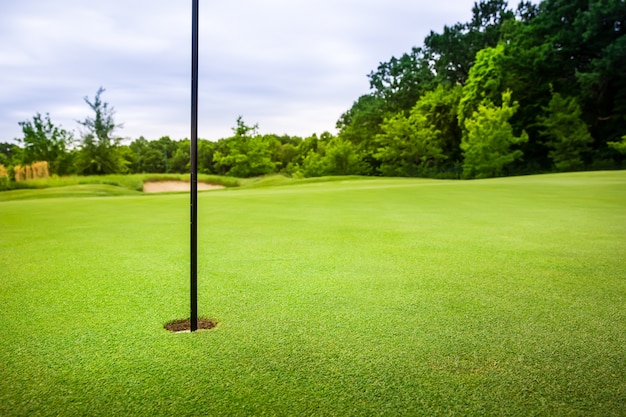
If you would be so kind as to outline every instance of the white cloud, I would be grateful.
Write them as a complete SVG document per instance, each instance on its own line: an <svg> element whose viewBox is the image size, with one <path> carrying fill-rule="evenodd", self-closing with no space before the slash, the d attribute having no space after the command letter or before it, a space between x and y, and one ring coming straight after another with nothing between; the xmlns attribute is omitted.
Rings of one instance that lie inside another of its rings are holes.
<svg viewBox="0 0 626 417"><path fill-rule="evenodd" d="M474 0L449 0L445 2L415 2L408 0L319 0L315 1L275 0L230 0L226 2L200 2L200 136L211 139L229 136L237 116L242 115L248 123L259 123L261 132L305 136L314 132L333 131L338 118L359 96L368 92L368 74L382 61L409 51L412 46L419 45L430 30L440 31L444 25L469 20ZM126 126L119 134L133 138L143 135L151 140L167 134L176 139L189 136L191 1L151 0L61 0L55 1L30 0L21 2L3 2L0 8L0 78L5 81L0 85L0 141L7 141L21 135L17 122L48 111L53 121L69 130L77 129L76 120L87 117L89 110L81 98L94 95L100 85L108 89L102 97L117 109L117 121Z"/></svg>

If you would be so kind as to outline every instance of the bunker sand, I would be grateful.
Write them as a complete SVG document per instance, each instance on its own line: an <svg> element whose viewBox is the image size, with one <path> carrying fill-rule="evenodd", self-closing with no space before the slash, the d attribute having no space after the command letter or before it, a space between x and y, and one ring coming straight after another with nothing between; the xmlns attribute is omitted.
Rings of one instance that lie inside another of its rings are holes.
<svg viewBox="0 0 626 417"><path fill-rule="evenodd" d="M169 192L186 191L190 191L190 183L181 181L158 181L154 182L145 182L143 186L143 192L150 193ZM197 182L198 190L210 190L221 189L226 188L223 186L203 183Z"/></svg>

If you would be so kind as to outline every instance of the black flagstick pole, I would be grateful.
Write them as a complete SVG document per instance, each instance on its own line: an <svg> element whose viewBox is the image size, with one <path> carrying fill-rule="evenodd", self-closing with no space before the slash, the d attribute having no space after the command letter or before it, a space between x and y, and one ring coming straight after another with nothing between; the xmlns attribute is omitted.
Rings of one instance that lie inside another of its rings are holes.
<svg viewBox="0 0 626 417"><path fill-rule="evenodd" d="M198 326L197 301L197 137L198 115L198 18L199 0L192 0L192 75L191 130L190 167L191 171L190 175L191 213L190 272L190 328L191 332L196 331Z"/></svg>

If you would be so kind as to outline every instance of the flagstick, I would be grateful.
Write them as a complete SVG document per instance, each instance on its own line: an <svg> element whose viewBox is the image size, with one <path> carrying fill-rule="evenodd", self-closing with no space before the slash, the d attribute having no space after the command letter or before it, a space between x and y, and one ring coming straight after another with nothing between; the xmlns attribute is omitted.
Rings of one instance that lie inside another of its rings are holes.
<svg viewBox="0 0 626 417"><path fill-rule="evenodd" d="M190 174L191 213L190 272L190 328L191 332L196 331L198 326L197 297L197 138L198 116L198 18L199 0L192 0L192 58L191 115Z"/></svg>

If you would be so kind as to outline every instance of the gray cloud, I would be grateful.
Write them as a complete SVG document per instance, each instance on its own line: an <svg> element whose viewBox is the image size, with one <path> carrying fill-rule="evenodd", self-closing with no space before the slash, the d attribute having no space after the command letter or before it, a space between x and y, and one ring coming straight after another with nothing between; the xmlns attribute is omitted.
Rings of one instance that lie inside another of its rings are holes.
<svg viewBox="0 0 626 417"><path fill-rule="evenodd" d="M247 0L230 0L226 2L200 2L200 136L214 140L230 135L237 116L242 115L247 123L259 123L260 132L306 136L314 132L333 131L337 119L359 96L368 92L367 74L392 56L398 56L421 43L430 30L440 31L444 25L469 20L473 0L449 0L441 2L415 2L407 0L325 0L309 1L269 0L258 2ZM132 139L142 135L152 140L166 134L176 139L188 136L189 129L191 1L149 0L111 0L104 2L89 0L28 0L21 2L4 2L0 7L0 135L0 141L9 141L22 135L17 122L29 119L37 112L50 114L53 122L69 130L79 130L76 121L90 115L83 96L92 97L101 85L107 90L103 98L116 108L117 122L125 124L121 134Z"/></svg>

